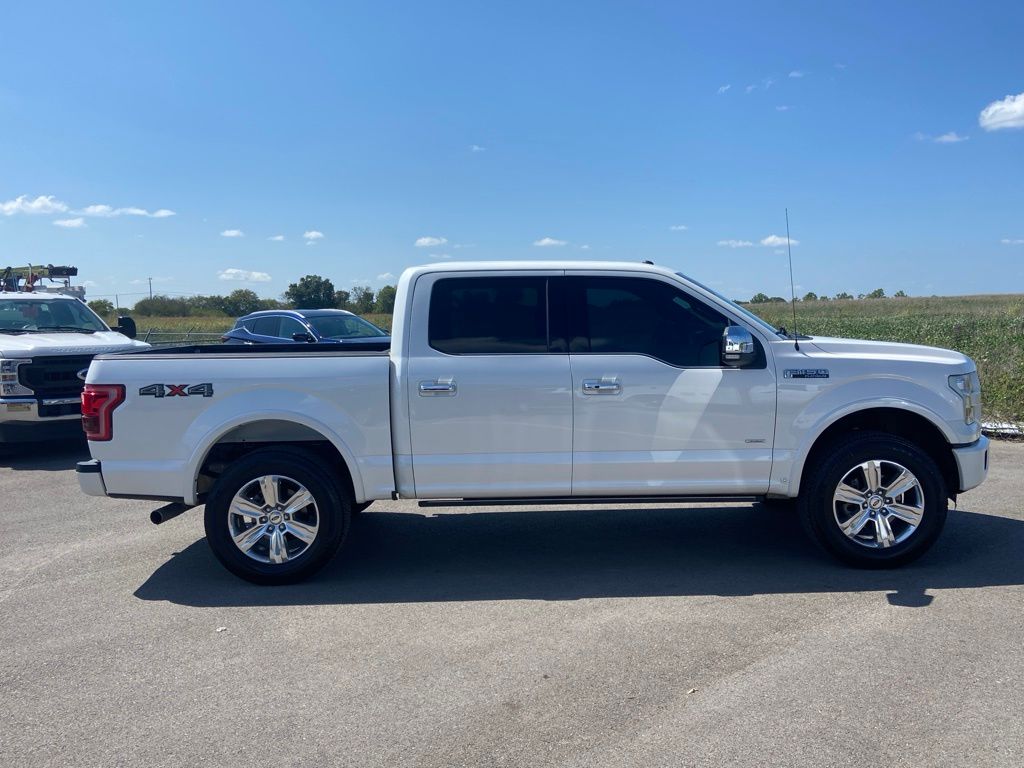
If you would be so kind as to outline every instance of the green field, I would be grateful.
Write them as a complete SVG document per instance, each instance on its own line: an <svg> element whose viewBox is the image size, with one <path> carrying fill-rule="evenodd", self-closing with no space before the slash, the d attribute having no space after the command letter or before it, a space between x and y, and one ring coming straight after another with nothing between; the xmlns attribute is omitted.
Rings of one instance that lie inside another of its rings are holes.
<svg viewBox="0 0 1024 768"><path fill-rule="evenodd" d="M957 350L976 360L982 384L984 420L1003 420L1024 423L1024 295L1011 295L853 300L797 303L797 326L800 333L924 344ZM770 323L792 329L792 311L789 304L772 303L747 306Z"/></svg>
<svg viewBox="0 0 1024 768"><path fill-rule="evenodd" d="M955 349L972 357L977 363L983 386L983 408L986 421L1003 420L1024 423L1024 295L1012 295L854 300L797 303L797 324L801 333L915 343ZM221 333L231 327L232 320L221 317L152 318L138 317L141 338L149 330L172 332ZM790 304L750 304L751 309L771 323L793 329ZM365 317L381 328L391 330L391 315L373 314Z"/></svg>

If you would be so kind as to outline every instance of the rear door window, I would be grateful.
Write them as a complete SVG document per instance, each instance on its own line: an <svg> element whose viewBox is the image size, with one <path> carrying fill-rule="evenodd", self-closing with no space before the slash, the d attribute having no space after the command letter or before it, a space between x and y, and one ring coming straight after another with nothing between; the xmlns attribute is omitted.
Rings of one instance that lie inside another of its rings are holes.
<svg viewBox="0 0 1024 768"><path fill-rule="evenodd" d="M308 333L307 329L296 319L289 317L280 317L280 329L276 335L284 339L291 340L294 334L303 333Z"/></svg>
<svg viewBox="0 0 1024 768"><path fill-rule="evenodd" d="M440 279L434 284L431 295L428 325L429 345L445 354L535 354L549 352L549 334L547 293L548 279L544 277L484 276Z"/></svg>
<svg viewBox="0 0 1024 768"><path fill-rule="evenodd" d="M252 325L252 332L257 335L276 337L278 334L280 326L280 318L276 316L269 316L257 318Z"/></svg>

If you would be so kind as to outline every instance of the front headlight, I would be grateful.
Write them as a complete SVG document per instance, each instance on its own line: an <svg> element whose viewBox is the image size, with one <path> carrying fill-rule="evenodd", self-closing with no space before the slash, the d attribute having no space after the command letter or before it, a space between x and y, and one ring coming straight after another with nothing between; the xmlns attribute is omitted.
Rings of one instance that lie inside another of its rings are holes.
<svg viewBox="0 0 1024 768"><path fill-rule="evenodd" d="M21 384L19 380L18 371L21 365L31 362L27 360L0 360L0 395L9 396L13 396L26 395L30 396L34 394L33 390Z"/></svg>
<svg viewBox="0 0 1024 768"><path fill-rule="evenodd" d="M980 381L976 370L969 373L948 376L949 387L961 397L964 410L964 420L966 424L971 424L980 419Z"/></svg>

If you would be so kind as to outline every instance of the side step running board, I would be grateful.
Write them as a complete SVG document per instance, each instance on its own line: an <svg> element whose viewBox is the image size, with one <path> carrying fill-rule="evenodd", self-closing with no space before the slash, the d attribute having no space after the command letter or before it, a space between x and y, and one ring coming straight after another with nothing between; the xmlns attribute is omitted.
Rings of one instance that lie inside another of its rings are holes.
<svg viewBox="0 0 1024 768"><path fill-rule="evenodd" d="M748 503L762 500L762 496L751 495L749 496L635 496L589 497L585 496L567 497L490 498L468 499L438 499L422 500L417 504L421 507L492 506L582 505L599 504L669 504L692 503Z"/></svg>

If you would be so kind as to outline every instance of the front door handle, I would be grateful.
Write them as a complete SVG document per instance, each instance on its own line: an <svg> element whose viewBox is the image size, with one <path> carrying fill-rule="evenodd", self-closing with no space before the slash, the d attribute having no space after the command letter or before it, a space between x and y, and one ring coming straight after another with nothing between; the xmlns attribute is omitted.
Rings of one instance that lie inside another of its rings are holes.
<svg viewBox="0 0 1024 768"><path fill-rule="evenodd" d="M419 382L419 390L420 396L454 396L457 392L457 385L453 378L448 380L427 380Z"/></svg>
<svg viewBox="0 0 1024 768"><path fill-rule="evenodd" d="M616 395L621 393L622 389L621 383L617 380L613 379L588 379L583 381L582 392L587 395Z"/></svg>

